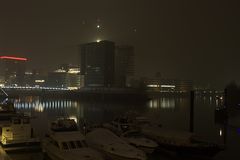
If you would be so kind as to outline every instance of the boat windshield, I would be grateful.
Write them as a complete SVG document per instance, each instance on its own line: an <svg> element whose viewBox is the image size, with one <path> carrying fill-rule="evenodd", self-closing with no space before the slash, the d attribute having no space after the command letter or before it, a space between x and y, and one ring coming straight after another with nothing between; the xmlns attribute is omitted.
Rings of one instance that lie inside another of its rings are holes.
<svg viewBox="0 0 240 160"><path fill-rule="evenodd" d="M125 137L141 137L141 134L140 133L136 131L137 132L129 132L125 134Z"/></svg>
<svg viewBox="0 0 240 160"><path fill-rule="evenodd" d="M62 147L64 150L75 149L86 147L87 147L87 143L83 140L84 141L78 141L80 140L76 141L72 141L66 142L62 142Z"/></svg>

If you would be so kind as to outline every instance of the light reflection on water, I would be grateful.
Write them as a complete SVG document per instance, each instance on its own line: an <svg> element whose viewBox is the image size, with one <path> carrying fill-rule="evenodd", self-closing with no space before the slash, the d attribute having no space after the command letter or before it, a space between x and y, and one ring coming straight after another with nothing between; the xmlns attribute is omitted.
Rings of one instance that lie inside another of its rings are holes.
<svg viewBox="0 0 240 160"><path fill-rule="evenodd" d="M175 98L169 98L164 97L157 99L153 99L148 102L148 106L151 108L155 108L170 109L174 109L176 107L175 104L176 106L175 102Z"/></svg>
<svg viewBox="0 0 240 160"><path fill-rule="evenodd" d="M86 119L88 122L97 123L108 122L117 116L125 113L128 111L136 111L147 116L151 120L167 128L172 128L182 130L189 130L189 109L190 101L188 97L167 97L155 98L146 103L141 105L125 104L101 103L93 102L89 103L69 100L65 99L42 99L38 97L26 97L14 100L14 104L19 112L20 111L35 117L32 121L32 124L35 132L39 137L43 137L48 130L49 123L59 117L70 117L74 119L78 122L82 119ZM226 142L231 144L231 137L227 141L223 138L233 134L240 141L239 129L229 130L223 125L215 122L214 115L215 107L220 106L223 102L213 97L204 97L195 97L194 124L194 132L201 135L210 140L221 144ZM230 153L235 156L237 155L233 153L236 146L231 150L220 154L215 159L226 159ZM158 159L159 157L164 160L169 159L158 155L150 159ZM240 144L235 144L239 149ZM17 157L13 159L19 160Z"/></svg>

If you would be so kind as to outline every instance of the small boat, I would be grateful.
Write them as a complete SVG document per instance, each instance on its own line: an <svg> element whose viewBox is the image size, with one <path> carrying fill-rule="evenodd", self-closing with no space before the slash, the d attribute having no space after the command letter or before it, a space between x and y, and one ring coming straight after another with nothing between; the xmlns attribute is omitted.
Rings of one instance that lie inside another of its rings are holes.
<svg viewBox="0 0 240 160"><path fill-rule="evenodd" d="M127 117L123 116L122 117L118 117L114 119L114 120L109 123L107 123L103 124L103 127L109 129L114 132L114 133L119 135L124 132L128 131L132 129L138 129L135 127L137 127L133 122L132 120Z"/></svg>
<svg viewBox="0 0 240 160"><path fill-rule="evenodd" d="M95 150L91 148L89 148L85 140L85 137L80 133L82 132L78 131L76 123L71 119L61 119L54 122L53 122L51 127L52 131L43 139L42 143L42 147L44 154L51 158L53 160L80 160L78 159L85 160L103 160L103 158L101 154Z"/></svg>
<svg viewBox="0 0 240 160"><path fill-rule="evenodd" d="M113 121L110 123L103 124L103 127L109 129L129 144L134 146L140 149L149 154L153 152L158 146L158 144L154 141L148 138L147 138L142 134L141 133L139 128L137 127L130 121L124 117L120 117L118 118L117 118Z"/></svg>
<svg viewBox="0 0 240 160"><path fill-rule="evenodd" d="M40 150L40 142L38 138L34 137L33 130L31 127L30 121L30 117L25 115L20 114L16 114L16 115L11 117L10 123L7 123L2 126L1 127L1 144L4 149L6 152L19 151Z"/></svg>
<svg viewBox="0 0 240 160"><path fill-rule="evenodd" d="M213 143L206 141L192 133L188 132L171 130L165 129L158 127L159 128L148 126L149 127L145 126L146 127L142 128L142 133L149 138L150 138L158 142L160 148L166 151L169 151L182 154L193 155L210 156L214 156L219 152L223 150L224 150L224 146Z"/></svg>
<svg viewBox="0 0 240 160"><path fill-rule="evenodd" d="M112 132L106 129L102 128L96 128L86 134L86 140L89 145L90 146L102 152L106 157L107 158L109 158L113 160L146 160L146 154L142 151L130 145L126 142L117 136Z"/></svg>

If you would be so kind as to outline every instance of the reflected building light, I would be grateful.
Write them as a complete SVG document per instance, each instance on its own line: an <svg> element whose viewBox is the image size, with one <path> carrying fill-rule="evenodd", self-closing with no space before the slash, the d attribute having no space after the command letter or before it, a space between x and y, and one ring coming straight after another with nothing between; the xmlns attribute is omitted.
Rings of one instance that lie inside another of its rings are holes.
<svg viewBox="0 0 240 160"><path fill-rule="evenodd" d="M161 108L166 109L171 109L175 108L175 99L163 98L161 100Z"/></svg>
<svg viewBox="0 0 240 160"><path fill-rule="evenodd" d="M42 104L41 103L35 107L35 111L38 112L43 112L44 110L44 108Z"/></svg>
<svg viewBox="0 0 240 160"><path fill-rule="evenodd" d="M66 99L64 106L65 108L67 105L67 101Z"/></svg>
<svg viewBox="0 0 240 160"><path fill-rule="evenodd" d="M217 98L216 101L216 106L219 106L219 102Z"/></svg>
<svg viewBox="0 0 240 160"><path fill-rule="evenodd" d="M151 99L149 102L149 107L152 108L153 108L153 103Z"/></svg>
<svg viewBox="0 0 240 160"><path fill-rule="evenodd" d="M73 107L77 107L77 102L74 102L74 103Z"/></svg>

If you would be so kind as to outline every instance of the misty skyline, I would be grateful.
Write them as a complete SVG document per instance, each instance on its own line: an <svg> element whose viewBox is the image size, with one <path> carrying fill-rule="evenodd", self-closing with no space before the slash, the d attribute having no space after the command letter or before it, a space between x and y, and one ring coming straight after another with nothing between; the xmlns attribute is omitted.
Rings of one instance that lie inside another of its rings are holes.
<svg viewBox="0 0 240 160"><path fill-rule="evenodd" d="M239 68L240 50L239 46L240 28L239 14L237 2L233 0L225 1L190 0L182 1L164 1L154 0L150 1L142 0L123 1L117 0L105 0L99 1L95 0L83 1L79 0L63 1L18 1L1 1L0 10L0 55L13 55L29 58L30 68L55 68L58 64L65 63L80 64L79 56L78 45L84 43L95 41L98 39L114 41L118 45L133 45L135 49L136 75L149 76L154 76L156 72L160 72L162 76L168 78L191 79L197 84L206 85L210 84L214 87L221 87L233 80L240 81Z"/></svg>

